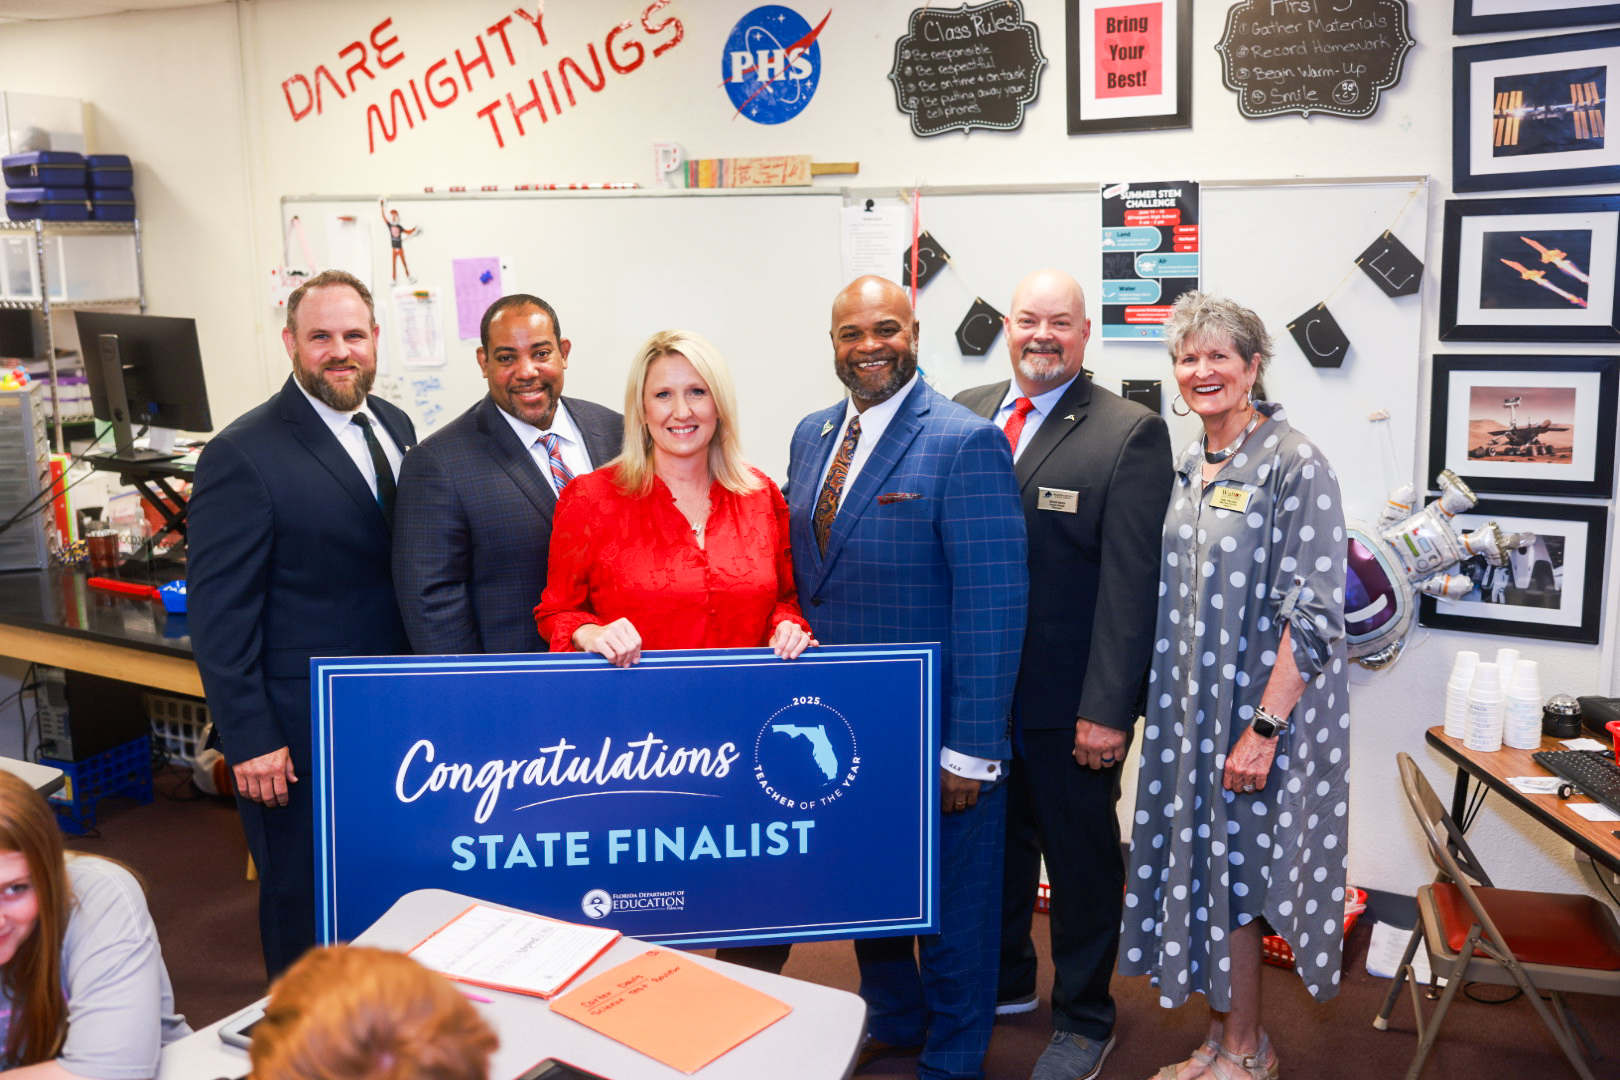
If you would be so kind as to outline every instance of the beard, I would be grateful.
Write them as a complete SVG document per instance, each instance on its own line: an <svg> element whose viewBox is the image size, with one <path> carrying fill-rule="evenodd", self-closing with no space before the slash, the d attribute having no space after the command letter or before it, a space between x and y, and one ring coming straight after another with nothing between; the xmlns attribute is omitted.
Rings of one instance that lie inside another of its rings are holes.
<svg viewBox="0 0 1620 1080"><path fill-rule="evenodd" d="M870 404L876 404L888 400L910 380L917 368L917 349L914 342L906 353L894 353L894 362L888 373L881 382L870 382L863 379L854 363L848 364L840 363L834 366L837 376L853 397ZM882 357L867 357L866 361Z"/></svg>
<svg viewBox="0 0 1620 1080"><path fill-rule="evenodd" d="M1048 352L1027 346L1020 355L1017 362L1017 370L1022 377L1032 382L1042 383L1054 381L1065 373L1066 367L1064 358L1060 350Z"/></svg>
<svg viewBox="0 0 1620 1080"><path fill-rule="evenodd" d="M375 368L356 367L356 378L345 386L336 386L324 379L321 372L326 369L310 369L299 356L294 356L294 375L299 384L314 397L338 412L349 412L357 408L364 402L374 383Z"/></svg>

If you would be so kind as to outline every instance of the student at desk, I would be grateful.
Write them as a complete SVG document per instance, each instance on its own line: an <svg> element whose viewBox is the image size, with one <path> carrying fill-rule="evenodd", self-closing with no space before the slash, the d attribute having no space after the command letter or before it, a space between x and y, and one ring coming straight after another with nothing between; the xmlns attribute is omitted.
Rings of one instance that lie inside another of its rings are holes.
<svg viewBox="0 0 1620 1080"><path fill-rule="evenodd" d="M0 771L0 1045L0 1069L16 1077L140 1080L157 1074L160 1047L191 1033L183 1018L175 1014L172 991L142 887L127 868L97 856L65 853L54 813L39 794L14 775Z"/></svg>

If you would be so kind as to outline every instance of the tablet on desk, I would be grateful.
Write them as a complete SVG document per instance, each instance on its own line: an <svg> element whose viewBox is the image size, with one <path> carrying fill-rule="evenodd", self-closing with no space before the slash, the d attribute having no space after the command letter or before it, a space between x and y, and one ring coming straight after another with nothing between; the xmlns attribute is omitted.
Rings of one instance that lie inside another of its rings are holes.
<svg viewBox="0 0 1620 1080"><path fill-rule="evenodd" d="M608 1080L598 1074L586 1071L564 1062L549 1058L538 1063L520 1076L517 1080Z"/></svg>
<svg viewBox="0 0 1620 1080"><path fill-rule="evenodd" d="M219 1037L225 1044L246 1050L250 1048L253 1029L265 1017L263 1004L254 1004L223 1021L218 1031Z"/></svg>

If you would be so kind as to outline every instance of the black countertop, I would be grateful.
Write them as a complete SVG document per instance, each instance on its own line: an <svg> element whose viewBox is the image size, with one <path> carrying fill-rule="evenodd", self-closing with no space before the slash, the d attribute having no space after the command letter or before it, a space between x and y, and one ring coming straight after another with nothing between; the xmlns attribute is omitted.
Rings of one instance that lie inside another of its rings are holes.
<svg viewBox="0 0 1620 1080"><path fill-rule="evenodd" d="M42 571L15 571L0 573L0 624L80 638L189 659L193 654L184 615L167 615L160 600L127 596L87 586L85 572L52 567Z"/></svg>

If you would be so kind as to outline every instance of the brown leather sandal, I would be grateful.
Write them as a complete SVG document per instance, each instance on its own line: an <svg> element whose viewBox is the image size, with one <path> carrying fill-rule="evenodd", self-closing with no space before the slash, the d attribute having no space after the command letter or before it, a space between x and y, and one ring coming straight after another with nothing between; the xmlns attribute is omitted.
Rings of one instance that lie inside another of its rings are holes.
<svg viewBox="0 0 1620 1080"><path fill-rule="evenodd" d="M1258 1046L1253 1053L1239 1055L1219 1046L1215 1049L1219 1057L1245 1070L1248 1080L1280 1080L1280 1062L1275 1056L1267 1035L1262 1030Z"/></svg>
<svg viewBox="0 0 1620 1080"><path fill-rule="evenodd" d="M1212 1068L1215 1057L1222 1049L1220 1043L1215 1040L1207 1039L1189 1056L1189 1060L1194 1061L1204 1066L1208 1070ZM1175 1080L1178 1068L1181 1062L1175 1064L1162 1067L1153 1080Z"/></svg>

